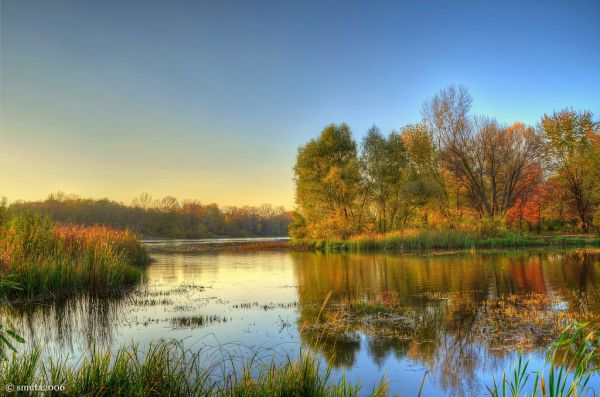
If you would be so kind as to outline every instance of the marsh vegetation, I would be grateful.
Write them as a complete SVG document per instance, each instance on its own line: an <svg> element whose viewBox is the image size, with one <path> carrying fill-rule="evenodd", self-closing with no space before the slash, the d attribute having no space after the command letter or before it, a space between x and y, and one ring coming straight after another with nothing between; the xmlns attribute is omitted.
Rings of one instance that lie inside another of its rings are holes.
<svg viewBox="0 0 600 397"><path fill-rule="evenodd" d="M11 217L0 223L0 277L10 280L18 286L9 292L9 300L55 299L62 298L80 292L103 295L118 293L127 287L139 282L149 259L147 253L140 243L138 236L126 230L122 231L100 226L91 227L63 225L54 222L50 217L42 215L20 214Z"/></svg>

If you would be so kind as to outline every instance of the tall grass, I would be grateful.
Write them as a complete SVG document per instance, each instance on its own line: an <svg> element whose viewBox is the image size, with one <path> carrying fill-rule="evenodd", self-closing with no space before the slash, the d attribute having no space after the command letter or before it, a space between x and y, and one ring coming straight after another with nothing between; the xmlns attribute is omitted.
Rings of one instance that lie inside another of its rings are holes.
<svg viewBox="0 0 600 397"><path fill-rule="evenodd" d="M371 234L355 236L343 241L333 240L316 240L296 241L292 243L292 247L328 251L395 251L404 252L446 249L482 249L515 248L561 246L585 246L589 244L600 244L599 238L588 242L585 238L571 237L548 237L525 235L508 233L488 236L475 232L444 229L446 230L429 230L414 232L382 234Z"/></svg>
<svg viewBox="0 0 600 397"><path fill-rule="evenodd" d="M10 280L0 277L0 361L6 360L7 356L6 352L9 351L15 352L17 351L13 344L20 343L24 343L25 341L13 328L9 320L5 318L4 313L6 309L12 307L8 296L8 292L18 289L18 284Z"/></svg>
<svg viewBox="0 0 600 397"><path fill-rule="evenodd" d="M13 354L13 359L0 365L0 384L24 385L37 384L64 385L65 389L60 395L73 396L215 396L345 396L359 396L360 385L348 383L344 377L335 383L330 380L331 367L322 367L315 354L303 353L297 361L289 359L282 365L249 358L240 368L228 370L221 364L210 366L204 365L200 352L192 352L184 348L180 342L162 341L149 347L144 353L135 345L126 348L122 347L115 354L93 352L78 364L70 364L66 361L42 360L40 350L35 350L19 358ZM387 383L383 381L369 394L373 396L385 396L388 391Z"/></svg>
<svg viewBox="0 0 600 397"><path fill-rule="evenodd" d="M600 390L594 391L588 386L591 375L600 371L600 351L599 330L588 331L585 325L576 324L563 331L560 338L552 347L547 354L545 371L536 373L533 382L529 382L531 375L528 370L528 362L520 355L515 364L512 372L508 376L505 372L499 384L495 379L492 386L487 386L489 394L493 397L521 396L526 397L575 397L589 395L596 395Z"/></svg>
<svg viewBox="0 0 600 397"><path fill-rule="evenodd" d="M12 216L0 226L0 277L9 277L20 285L20 290L11 296L30 298L43 297L61 297L79 291L85 291L97 294L111 294L121 287L138 281L143 273L143 265L148 262L148 257L135 234L128 231L121 231L99 226L90 227L61 225L54 222L47 216L26 214Z"/></svg>

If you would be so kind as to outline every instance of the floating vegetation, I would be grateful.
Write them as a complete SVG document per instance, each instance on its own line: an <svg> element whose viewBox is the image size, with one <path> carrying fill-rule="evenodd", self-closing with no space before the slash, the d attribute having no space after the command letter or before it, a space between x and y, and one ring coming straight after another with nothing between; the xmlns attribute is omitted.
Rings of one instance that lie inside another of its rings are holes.
<svg viewBox="0 0 600 397"><path fill-rule="evenodd" d="M298 307L298 302L282 303L276 303L260 304L257 302L249 302L245 303L236 304L232 306L235 309L242 309L261 308L266 311L280 308L287 309L294 308Z"/></svg>
<svg viewBox="0 0 600 397"><path fill-rule="evenodd" d="M141 307L154 306L167 306L175 304L173 303L175 302L171 299L167 298L158 299L154 298L143 298L139 299L133 299L132 301L133 305Z"/></svg>
<svg viewBox="0 0 600 397"><path fill-rule="evenodd" d="M216 323L224 323L231 319L225 317L214 315L199 315L195 316L175 317L170 320L171 325L175 328L195 328L213 324Z"/></svg>
<svg viewBox="0 0 600 397"><path fill-rule="evenodd" d="M205 286L194 284L188 284L184 283L179 286L168 291L168 293L177 293L175 294L187 293L191 291L197 291L201 292L205 290Z"/></svg>
<svg viewBox="0 0 600 397"><path fill-rule="evenodd" d="M306 320L302 325L302 331L320 335L336 335L359 331L370 335L403 339L425 340L430 338L422 335L433 335L427 328L435 324L436 333L459 332L455 324L460 324L463 318L470 318L468 333L472 341L484 345L491 351L530 351L539 347L546 347L558 338L564 329L577 322L585 322L600 329L600 313L579 307L573 308L565 301L557 296L553 297L540 293L506 294L493 299L478 301L468 294L426 293L419 296L425 306L425 310L416 310L414 306L407 305L399 293L388 291L375 297L345 301L330 305L318 315L316 320ZM585 298L597 302L598 296L589 292ZM573 300L582 298L569 296Z"/></svg>
<svg viewBox="0 0 600 397"><path fill-rule="evenodd" d="M514 294L506 295L494 300L486 300L484 309L487 314L484 325L481 329L482 333L494 332L492 340L503 342L489 348L503 350L507 348L507 343L512 343L514 349L529 351L541 345L548 344L556 340L564 329L577 322L585 321L600 328L600 313L578 310L570 310L560 298L538 293L530 293L526 294Z"/></svg>

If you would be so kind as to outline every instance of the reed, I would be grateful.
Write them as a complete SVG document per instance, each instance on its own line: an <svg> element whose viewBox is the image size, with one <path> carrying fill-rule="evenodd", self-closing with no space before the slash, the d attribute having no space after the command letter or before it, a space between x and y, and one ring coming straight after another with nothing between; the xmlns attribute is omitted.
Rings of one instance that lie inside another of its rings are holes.
<svg viewBox="0 0 600 397"><path fill-rule="evenodd" d="M64 385L64 391L56 394L68 396L174 396L315 396L359 396L360 385L348 383L344 377L335 383L330 380L331 368L322 366L314 354L302 353L298 360L288 359L283 365L277 365L272 361L264 361L255 357L247 359L239 368L226 367L223 363L210 366L204 365L200 352L193 352L184 348L180 341L162 341L150 346L144 353L135 345L120 348L116 353L93 351L78 364L70 364L66 361L43 360L38 349L19 357L15 354L12 359L0 364L0 384L24 385L37 384ZM383 381L369 395L374 396L383 396L388 394L387 382Z"/></svg>
<svg viewBox="0 0 600 397"><path fill-rule="evenodd" d="M588 245L600 245L600 239L588 240L578 237L549 237L507 233L498 235L486 235L475 232L445 229L447 230L426 230L415 232L358 235L345 240L314 240L294 241L290 246L294 248L318 250L328 252L348 251L352 252L369 251L382 251L409 252L433 250L462 249L510 249L534 247L560 247L569 246L582 247Z"/></svg>
<svg viewBox="0 0 600 397"><path fill-rule="evenodd" d="M143 274L143 267L148 261L148 255L141 245L136 234L126 230L122 231L100 226L85 227L55 224L48 216L26 214L12 216L0 226L0 277L8 278L19 284L20 288L11 294L10 299L55 298L62 297L78 292L85 291L96 294L111 294L119 291L122 287L139 281Z"/></svg>
<svg viewBox="0 0 600 397"><path fill-rule="evenodd" d="M500 383L494 379L492 386L486 386L491 397L523 396L538 397L573 397L589 395L597 395L599 390L594 390L588 385L592 375L600 370L600 342L598 338L598 330L589 330L585 324L575 324L563 331L559 339L547 353L545 370L531 374L528 370L529 361L524 361L520 354L512 371L508 376L505 372Z"/></svg>

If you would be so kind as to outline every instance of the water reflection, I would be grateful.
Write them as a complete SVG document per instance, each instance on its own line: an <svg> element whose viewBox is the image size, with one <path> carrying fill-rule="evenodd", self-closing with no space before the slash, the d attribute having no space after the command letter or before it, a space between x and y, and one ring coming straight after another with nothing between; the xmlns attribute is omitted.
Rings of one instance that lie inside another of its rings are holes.
<svg viewBox="0 0 600 397"><path fill-rule="evenodd" d="M232 343L253 348L276 348L296 355L301 345L317 347L326 361L353 379L361 379L365 392L387 372L393 391L416 395L424 370L431 371L426 384L427 396L476 394L490 381L490 377L511 364L518 347L527 350L534 366L543 364L543 353L534 349L547 347L557 329L574 320L600 321L600 255L584 251L530 252L412 256L272 252L268 253L205 252L197 255L192 248L183 252L169 252L169 244L162 243L153 254L146 280L129 293L117 298L99 300L87 296L60 303L13 309L11 316L13 322L31 345L42 345L51 356L69 354L76 358L93 344L109 348L134 341L144 345L161 338L183 339L201 349L210 334L214 345ZM364 300L387 302L394 299L396 311L385 316L349 316L349 302ZM333 294L317 322L323 301L331 290Z"/></svg>
<svg viewBox="0 0 600 397"><path fill-rule="evenodd" d="M377 366L382 367L391 355L398 360L407 359L429 370L439 388L454 395L464 395L483 388L482 382L490 378L478 379L481 371L499 371L511 364L518 348L531 352L535 349L546 348L556 338L562 328L575 320L600 324L599 274L600 262L597 256L581 252L487 254L442 256L335 255L313 254L295 255L298 279L302 337L305 344L318 347L330 365L351 368L356 366L362 351L366 350ZM390 304L393 299L394 313L359 316L352 312L352 303L367 301L385 306ZM324 314L319 303L329 291L334 291ZM541 365L542 353L530 353Z"/></svg>
<svg viewBox="0 0 600 397"><path fill-rule="evenodd" d="M126 302L131 300L132 292L130 291L117 296L100 298L87 295L68 299L58 302L47 302L24 306L13 307L9 312L9 317L12 324L27 341L27 346L20 346L24 350L33 346L43 346L51 355L56 355L66 351L80 351L93 345L112 346L115 331L124 317Z"/></svg>

